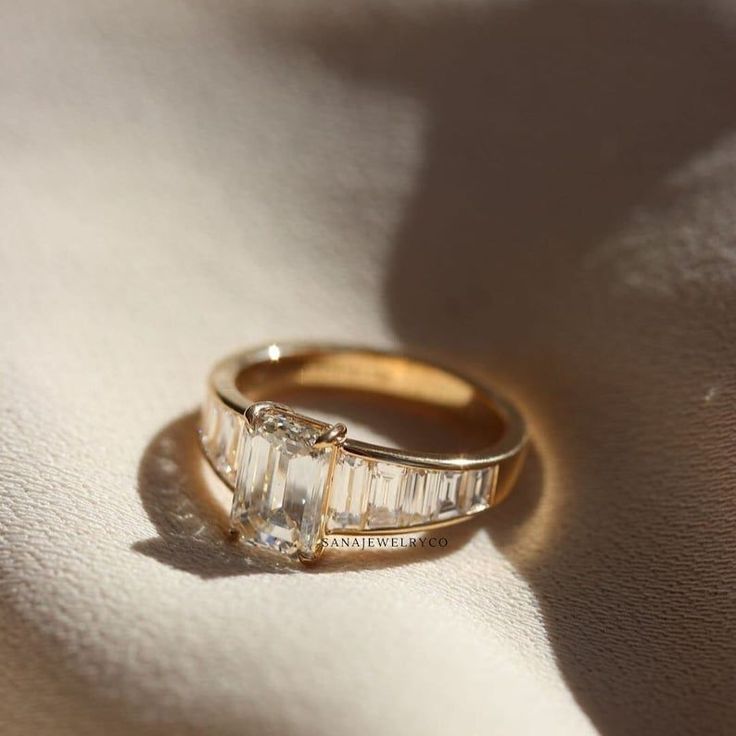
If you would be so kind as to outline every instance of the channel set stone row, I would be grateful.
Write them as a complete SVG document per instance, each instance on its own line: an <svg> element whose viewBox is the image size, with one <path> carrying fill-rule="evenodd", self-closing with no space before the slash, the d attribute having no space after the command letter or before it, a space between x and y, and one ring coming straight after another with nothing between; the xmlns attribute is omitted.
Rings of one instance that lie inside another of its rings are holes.
<svg viewBox="0 0 736 736"><path fill-rule="evenodd" d="M314 556L321 541L320 533L363 533L393 527L409 528L481 511L489 506L496 480L496 467L462 471L426 469L367 459L333 446L315 449L313 443L321 427L302 416L269 411L250 432L245 431L245 419L210 393L204 403L201 430L203 447L215 469L234 490L231 518L233 524L249 534L252 543L291 555ZM328 506L322 505L332 468ZM326 521L321 522L326 507Z"/></svg>

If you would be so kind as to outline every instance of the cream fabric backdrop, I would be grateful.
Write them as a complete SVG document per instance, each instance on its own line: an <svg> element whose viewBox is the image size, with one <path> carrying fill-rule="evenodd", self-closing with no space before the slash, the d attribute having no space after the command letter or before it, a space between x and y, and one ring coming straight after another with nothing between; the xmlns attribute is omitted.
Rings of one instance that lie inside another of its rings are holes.
<svg viewBox="0 0 736 736"><path fill-rule="evenodd" d="M733 6L652 2L378 3L127 2L32 2L2 4L0 56L2 278L2 512L0 516L0 721L3 734L250 733L706 734L736 731L736 508L734 454L736 231L736 45ZM327 562L318 573L286 574L233 554L223 543L214 506L201 496L192 417L211 361L240 346L289 337L411 346L478 366L523 406L537 448L516 494L497 514L449 534L449 553Z"/></svg>

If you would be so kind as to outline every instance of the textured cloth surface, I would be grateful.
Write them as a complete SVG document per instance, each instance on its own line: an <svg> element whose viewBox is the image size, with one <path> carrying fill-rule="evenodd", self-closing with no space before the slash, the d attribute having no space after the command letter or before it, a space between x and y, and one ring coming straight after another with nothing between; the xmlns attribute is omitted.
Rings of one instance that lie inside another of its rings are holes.
<svg viewBox="0 0 736 736"><path fill-rule="evenodd" d="M0 730L3 734L378 733L711 734L736 732L736 339L736 15L732 4L625 2L388 3L186 2L30 2L0 10L0 153L2 392L0 552ZM237 554L223 541L222 518L196 450L193 415L211 362L238 347L291 337L415 347L482 371L524 408L536 448L515 494L494 514L449 532L445 553L328 558L319 570L297 574Z"/></svg>

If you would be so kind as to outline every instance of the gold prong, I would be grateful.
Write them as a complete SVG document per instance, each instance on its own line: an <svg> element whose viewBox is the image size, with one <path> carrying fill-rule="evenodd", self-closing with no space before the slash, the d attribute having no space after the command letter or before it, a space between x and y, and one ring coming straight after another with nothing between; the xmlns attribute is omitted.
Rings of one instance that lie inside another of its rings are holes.
<svg viewBox="0 0 736 736"><path fill-rule="evenodd" d="M339 422L332 425L318 436L315 440L313 446L316 450L330 445L339 446L345 442L347 435L347 428L345 424Z"/></svg>
<svg viewBox="0 0 736 736"><path fill-rule="evenodd" d="M314 554L309 556L303 554L300 550L297 554L298 559L301 564L308 567L316 565L319 561L324 551L324 546L321 544L317 546Z"/></svg>
<svg viewBox="0 0 736 736"><path fill-rule="evenodd" d="M263 413L269 410L276 409L287 412L292 413L292 410L288 407L282 404L269 401L260 401L249 405L245 412L245 420L252 429L256 424Z"/></svg>

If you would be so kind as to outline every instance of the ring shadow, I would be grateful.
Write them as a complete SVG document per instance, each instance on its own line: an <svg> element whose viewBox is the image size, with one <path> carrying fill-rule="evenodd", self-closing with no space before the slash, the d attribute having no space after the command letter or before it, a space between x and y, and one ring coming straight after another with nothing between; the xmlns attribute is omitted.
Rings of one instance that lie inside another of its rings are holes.
<svg viewBox="0 0 736 736"><path fill-rule="evenodd" d="M257 574L328 573L375 569L420 563L456 552L484 525L481 519L474 519L462 524L443 528L440 535L448 541L445 547L410 547L362 549L327 549L317 565L304 566L232 541L229 537L229 523L226 505L221 500L225 486L205 461L197 437L198 412L191 412L174 420L158 432L145 449L138 470L138 491L144 510L156 528L158 537L134 542L132 549L169 566L203 578ZM522 501L517 500L514 505L522 515L535 503L540 487L538 473L533 484L523 484Z"/></svg>
<svg viewBox="0 0 736 736"><path fill-rule="evenodd" d="M700 2L535 0L511 5L434 6L417 13L391 6L321 14L266 30L286 51L315 55L330 69L359 85L386 88L417 100L425 109L424 156L416 184L395 237L385 294L393 326L404 343L441 354L465 355L482 364L518 397L544 443L545 491L540 504L558 508L538 540L539 526L513 523L503 505L486 527L535 592L559 669L579 703L601 734L735 733L736 609L733 603L734 442L729 407L733 394L720 366L736 364L736 344L724 340L724 315L736 309L735 293L714 283L710 291L686 279L669 284L662 263L687 271L688 245L650 226L644 241L620 243L615 236L641 212L681 213L671 176L733 131L736 124L736 38L732 29ZM688 375L682 345L698 356L699 381Z"/></svg>

